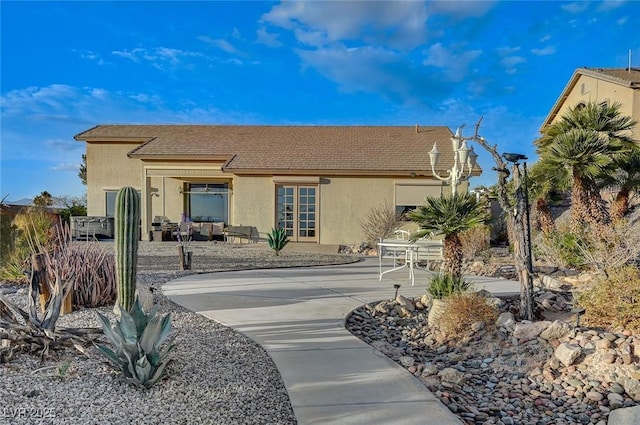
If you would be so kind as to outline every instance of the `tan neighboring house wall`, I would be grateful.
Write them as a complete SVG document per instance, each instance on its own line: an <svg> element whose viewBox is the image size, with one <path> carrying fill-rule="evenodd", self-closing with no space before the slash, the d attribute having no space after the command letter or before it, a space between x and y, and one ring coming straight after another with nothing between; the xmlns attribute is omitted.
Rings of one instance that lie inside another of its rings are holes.
<svg viewBox="0 0 640 425"><path fill-rule="evenodd" d="M106 216L106 192L115 190L128 185L140 190L140 179L141 161L127 157L128 152L139 146L139 143L105 143L87 146L87 215L92 216Z"/></svg>
<svg viewBox="0 0 640 425"><path fill-rule="evenodd" d="M574 73L543 123L541 130L548 125L560 119L567 110L576 106L583 102L606 102L610 105L618 101L621 105L620 113L631 117L640 123L640 69L634 68L629 69L611 68L578 68ZM636 140L640 136L637 130L633 133Z"/></svg>
<svg viewBox="0 0 640 425"><path fill-rule="evenodd" d="M224 206L224 224L255 226L262 237L283 222L285 213L294 216L289 222L293 240L325 244L348 244L361 242L363 238L360 222L372 208L385 202L396 207L421 205L425 197L449 194L449 188L432 176L427 153L435 142L441 152L441 163L436 171L444 175L452 164L451 131L445 127L410 127L198 126L117 125L94 127L74 137L87 143L87 166L88 215L103 216L107 214L106 191L115 191L124 186L132 186L141 192L142 239L149 240L153 223L160 217L178 224L184 215L193 215L189 200L202 199ZM201 221L220 221L220 215L199 216ZM469 185L463 183L458 190L465 191ZM478 167L473 174L478 176L481 171Z"/></svg>

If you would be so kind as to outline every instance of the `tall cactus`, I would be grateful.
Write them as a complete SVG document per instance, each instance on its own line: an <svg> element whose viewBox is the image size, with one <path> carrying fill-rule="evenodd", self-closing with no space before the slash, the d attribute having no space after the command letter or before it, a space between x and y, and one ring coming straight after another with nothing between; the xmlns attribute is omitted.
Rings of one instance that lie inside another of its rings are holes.
<svg viewBox="0 0 640 425"><path fill-rule="evenodd" d="M117 194L115 205L115 253L116 267L117 301L115 310L125 311L129 312L133 306L135 301L136 281L137 257L139 234L140 206L139 194L133 187L122 187Z"/></svg>

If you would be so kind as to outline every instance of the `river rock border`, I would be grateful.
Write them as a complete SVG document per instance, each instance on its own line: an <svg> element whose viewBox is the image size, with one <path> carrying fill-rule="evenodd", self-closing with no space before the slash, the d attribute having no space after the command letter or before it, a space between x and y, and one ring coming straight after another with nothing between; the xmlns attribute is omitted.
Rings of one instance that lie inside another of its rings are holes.
<svg viewBox="0 0 640 425"><path fill-rule="evenodd" d="M627 418L625 424L640 423L640 399L640 336L627 331L616 333L582 327L563 320L529 322L516 320L510 311L515 303L495 299L502 312L494 325L474 324L471 336L457 340L443 341L428 324L429 302L428 298L408 299L400 295L396 299L365 305L353 311L346 320L346 326L353 334L403 366L426 386L454 413L466 424L569 424L573 423L605 425L611 412L622 408L617 417ZM536 302L558 311L565 309L569 300L553 292L542 291L537 294Z"/></svg>

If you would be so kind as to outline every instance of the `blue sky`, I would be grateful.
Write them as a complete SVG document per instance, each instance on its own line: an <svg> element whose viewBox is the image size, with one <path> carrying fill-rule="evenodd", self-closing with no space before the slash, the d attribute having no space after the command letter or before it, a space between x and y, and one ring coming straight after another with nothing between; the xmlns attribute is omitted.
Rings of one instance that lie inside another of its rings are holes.
<svg viewBox="0 0 640 425"><path fill-rule="evenodd" d="M85 144L73 140L73 135L99 124L126 123L324 125L446 125L453 129L464 123L467 136L480 116L484 116L481 134L501 151L522 152L535 159L532 143L543 120L577 67L627 67L630 48L634 66L640 66L640 1L546 2L507 1L419 2L347 1L339 2L0 2L1 23L1 168L0 195L13 200L35 196L45 189L56 196L82 196L86 190L76 175ZM490 185L496 181L489 155L476 146L485 174L471 183Z"/></svg>

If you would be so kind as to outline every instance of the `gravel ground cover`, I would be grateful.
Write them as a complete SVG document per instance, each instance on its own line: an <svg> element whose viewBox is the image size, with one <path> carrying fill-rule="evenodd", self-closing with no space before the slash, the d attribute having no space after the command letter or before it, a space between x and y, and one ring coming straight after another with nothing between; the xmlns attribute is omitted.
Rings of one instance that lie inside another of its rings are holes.
<svg viewBox="0 0 640 425"><path fill-rule="evenodd" d="M178 271L178 249L176 243L143 243L139 250L138 282L154 291L155 302L161 305L161 313L172 313L172 337L176 347L172 353L173 362L168 367L169 377L146 392L120 381L96 348L88 347L88 357L74 350L65 350L42 362L34 355L20 354L9 362L0 364L0 424L291 424L297 423L287 393L275 365L262 347L243 335L204 317L181 308L163 296L161 290L162 284L172 279L194 273L263 268L322 265L352 262L355 258L334 254L286 251L277 257L264 244L248 245L213 243L191 243L189 249L193 251L192 271ZM106 314L112 321L115 317L110 307L95 309L81 309L60 318L57 325L65 327L99 327L96 311ZM24 306L27 298L26 288L0 281L0 291L11 300ZM107 249L114 249L111 242L100 242Z"/></svg>

